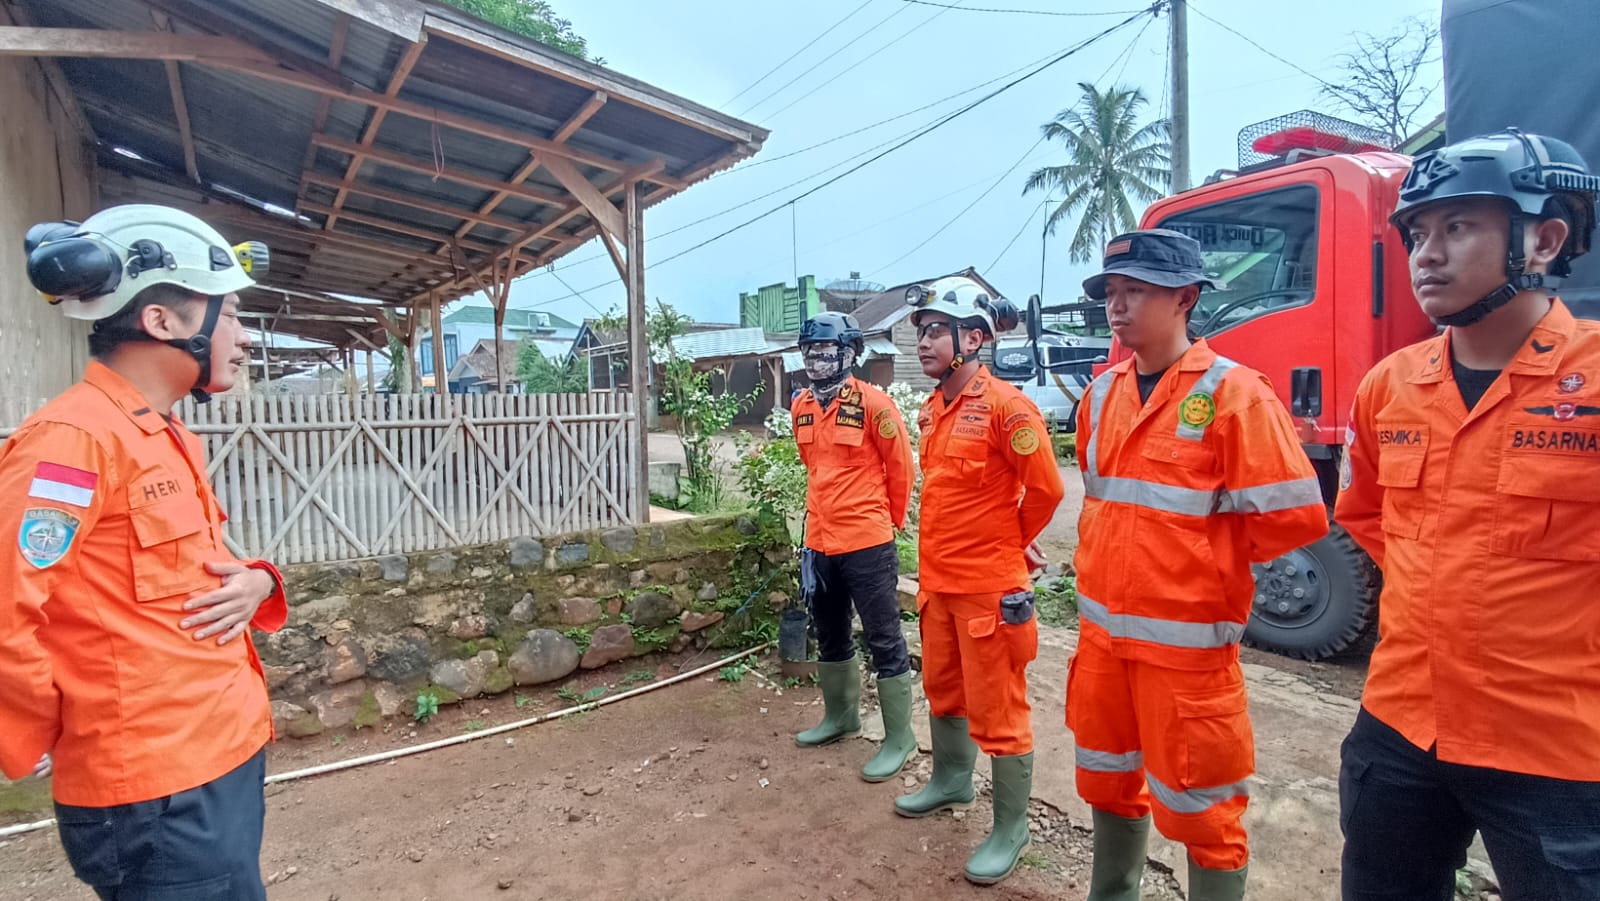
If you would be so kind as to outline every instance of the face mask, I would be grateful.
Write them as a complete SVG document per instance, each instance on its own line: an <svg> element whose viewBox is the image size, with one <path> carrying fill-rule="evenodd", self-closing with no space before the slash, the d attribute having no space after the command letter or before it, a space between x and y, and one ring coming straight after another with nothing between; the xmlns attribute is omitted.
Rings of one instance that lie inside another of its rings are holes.
<svg viewBox="0 0 1600 901"><path fill-rule="evenodd" d="M807 375L810 380L813 393L821 401L831 400L837 393L843 382L847 378L854 363L854 350L834 343L821 343L809 345L801 351Z"/></svg>

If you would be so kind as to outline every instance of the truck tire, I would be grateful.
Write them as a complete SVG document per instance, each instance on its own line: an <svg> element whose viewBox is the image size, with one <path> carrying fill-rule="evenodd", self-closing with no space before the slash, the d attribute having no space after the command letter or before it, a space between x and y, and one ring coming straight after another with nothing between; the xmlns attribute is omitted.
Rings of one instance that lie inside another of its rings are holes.
<svg viewBox="0 0 1600 901"><path fill-rule="evenodd" d="M1351 646L1365 634L1375 618L1379 591L1379 574L1370 559L1342 527L1333 524L1327 537L1266 564L1255 566L1256 592L1251 616L1243 639L1247 645L1310 661L1326 659Z"/></svg>

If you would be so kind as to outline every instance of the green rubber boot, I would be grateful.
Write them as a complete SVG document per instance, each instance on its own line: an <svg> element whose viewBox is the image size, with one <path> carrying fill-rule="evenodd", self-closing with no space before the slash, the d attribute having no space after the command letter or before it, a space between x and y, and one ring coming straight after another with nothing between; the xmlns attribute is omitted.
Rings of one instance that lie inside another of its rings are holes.
<svg viewBox="0 0 1600 901"><path fill-rule="evenodd" d="M822 691L825 707L823 721L817 726L796 735L796 743L802 747L816 747L859 734L860 728L859 706L860 694L860 676L857 658L853 656L844 662L818 662L818 681Z"/></svg>
<svg viewBox="0 0 1600 901"><path fill-rule="evenodd" d="M1130 819L1097 809L1092 809L1093 863L1090 890L1086 901L1139 901L1140 882L1146 858L1151 819L1148 815L1142 818Z"/></svg>
<svg viewBox="0 0 1600 901"><path fill-rule="evenodd" d="M1201 867L1190 857L1188 861L1189 884L1188 897L1191 901L1242 901L1245 895L1248 865L1234 870L1218 870Z"/></svg>
<svg viewBox="0 0 1600 901"><path fill-rule="evenodd" d="M982 885L998 883L1012 873L1024 851L1030 844L1028 816L1028 804L1031 792L1033 753L992 757L994 822L992 832L968 860L964 874L970 882Z"/></svg>
<svg viewBox="0 0 1600 901"><path fill-rule="evenodd" d="M975 797L972 778L977 749L968 732L968 720L964 717L929 717L933 749L933 770L929 784L917 792L895 798L895 812L901 815L914 818L927 816L945 809L963 809L971 806Z"/></svg>
<svg viewBox="0 0 1600 901"><path fill-rule="evenodd" d="M883 782L898 774L918 746L911 726L912 686L917 674L909 670L902 675L878 679L878 693L885 731L885 736L877 754L862 768L861 775L865 781L873 783Z"/></svg>

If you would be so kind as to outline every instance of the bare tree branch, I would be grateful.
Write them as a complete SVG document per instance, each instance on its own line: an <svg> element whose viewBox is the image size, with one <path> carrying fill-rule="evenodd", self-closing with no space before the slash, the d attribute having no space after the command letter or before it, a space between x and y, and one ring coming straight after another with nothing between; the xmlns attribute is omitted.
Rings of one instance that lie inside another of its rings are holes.
<svg viewBox="0 0 1600 901"><path fill-rule="evenodd" d="M1423 82L1422 68L1434 62L1440 39L1438 23L1420 16L1410 16L1387 34L1357 33L1354 37L1355 48L1338 57L1343 72L1342 83L1325 85L1320 94L1350 113L1362 123L1386 132L1396 145L1410 133L1417 117L1437 92L1439 85L1433 81Z"/></svg>

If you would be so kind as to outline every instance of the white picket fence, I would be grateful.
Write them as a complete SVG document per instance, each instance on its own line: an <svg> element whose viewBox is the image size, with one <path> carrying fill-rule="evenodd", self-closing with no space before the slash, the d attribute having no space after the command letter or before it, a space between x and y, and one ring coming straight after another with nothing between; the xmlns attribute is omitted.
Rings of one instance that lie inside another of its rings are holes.
<svg viewBox="0 0 1600 901"><path fill-rule="evenodd" d="M635 463L639 445L627 392L577 395L405 395L353 398L341 395L289 396L218 396L205 406L184 401L178 415L205 442L209 476L229 518L224 533L236 554L287 563L324 561L447 548L631 524L638 486ZM0 400L0 437L7 437L38 402Z"/></svg>

